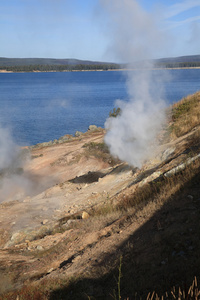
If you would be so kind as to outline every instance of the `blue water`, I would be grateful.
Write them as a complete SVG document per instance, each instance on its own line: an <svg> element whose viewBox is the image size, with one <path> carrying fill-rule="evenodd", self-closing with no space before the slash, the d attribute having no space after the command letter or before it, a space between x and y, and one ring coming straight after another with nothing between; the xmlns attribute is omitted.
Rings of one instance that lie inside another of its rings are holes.
<svg viewBox="0 0 200 300"><path fill-rule="evenodd" d="M106 119L113 108L116 99L128 100L125 78L123 72L117 71L103 71L101 72L63 72L41 73L0 73L0 126L5 127L10 129L16 142L21 145L30 145L55 139L66 134L73 134L78 130L83 132L87 131L89 125L94 124L103 128ZM194 69L192 70L170 70L170 78L167 76L165 83L165 98L168 104L178 101L183 97L200 90L200 69ZM161 71L155 70L155 76L162 72L167 73L166 69Z"/></svg>

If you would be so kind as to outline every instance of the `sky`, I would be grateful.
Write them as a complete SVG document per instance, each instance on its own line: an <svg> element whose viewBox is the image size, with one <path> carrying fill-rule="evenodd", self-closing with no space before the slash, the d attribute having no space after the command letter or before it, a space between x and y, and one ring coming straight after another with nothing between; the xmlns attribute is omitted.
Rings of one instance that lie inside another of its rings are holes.
<svg viewBox="0 0 200 300"><path fill-rule="evenodd" d="M106 4L113 3L113 0L0 0L0 57L21 58L31 57L54 58L72 58L97 61L118 62L119 58L110 47L111 37L109 14ZM196 55L200 54L200 0L115 0L124 5L131 1L138 2L142 12L156 20L156 25L163 36L168 42L166 47L163 47L162 51L156 52L154 58L190 55ZM130 28L130 32L134 31L134 28ZM133 26L137 26L134 22Z"/></svg>

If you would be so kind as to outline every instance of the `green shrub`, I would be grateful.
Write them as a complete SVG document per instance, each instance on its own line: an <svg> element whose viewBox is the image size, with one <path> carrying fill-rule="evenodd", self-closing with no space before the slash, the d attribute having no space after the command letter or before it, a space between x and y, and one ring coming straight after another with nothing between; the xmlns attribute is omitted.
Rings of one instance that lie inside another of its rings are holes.
<svg viewBox="0 0 200 300"><path fill-rule="evenodd" d="M116 108L114 108L112 109L114 110L109 112L109 117L116 117L120 115L121 114L121 110L118 106L117 110Z"/></svg>

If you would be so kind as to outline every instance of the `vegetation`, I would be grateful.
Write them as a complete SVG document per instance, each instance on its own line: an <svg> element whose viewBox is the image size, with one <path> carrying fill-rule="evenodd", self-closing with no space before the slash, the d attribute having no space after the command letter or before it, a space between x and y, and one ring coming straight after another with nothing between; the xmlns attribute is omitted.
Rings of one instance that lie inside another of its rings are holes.
<svg viewBox="0 0 200 300"><path fill-rule="evenodd" d="M192 130L195 126L199 125L200 119L200 92L188 96L177 103L173 104L171 108L170 109L171 117L171 121L168 128L171 138L174 138L179 137L183 135Z"/></svg>
<svg viewBox="0 0 200 300"><path fill-rule="evenodd" d="M66 271L68 266L64 260L66 269L62 270L61 266L57 268L57 277L45 276L45 273L36 274L20 288L2 295L1 299L35 300L68 299L88 299L95 300L115 299L128 300L132 299L165 300L200 299L200 292L198 286L200 262L199 252L200 242L199 238L200 232L199 218L200 214L199 188L200 174L200 160L197 159L180 172L169 177L162 175L154 181L135 187L131 186L117 195L117 200L105 195L105 203L96 207L91 208L90 219L77 221L76 230L72 232L70 237L75 242L88 235L98 234L98 240L100 244L98 259L92 257L85 259L84 253L85 249L82 244L77 242L76 251L68 261L72 261L77 253L85 265L91 263L92 269L87 268L85 273L78 272L77 277L70 277ZM178 155L182 158L181 163L189 155L193 156L199 153L200 145L199 139L200 135L198 130L191 130L200 125L200 92L185 98L171 107L168 131L170 140L190 132L190 136L184 140L178 152L174 156L174 165ZM54 245L51 249L40 253L40 259L44 258L49 262L61 253L62 260L71 250L68 241L64 239L58 245ZM85 155L108 159L109 153L107 146L103 143L90 142L84 145ZM87 246L91 252L97 247L97 242L92 241ZM152 169L140 173L145 178L156 171ZM103 240L108 240L106 251L102 250ZM115 245L111 248L110 237L114 239ZM123 236L123 242L117 244L120 235ZM162 163L157 169L162 169ZM14 280L10 277L8 283ZM2 284L6 285L6 279ZM172 162L169 159L168 165Z"/></svg>
<svg viewBox="0 0 200 300"><path fill-rule="evenodd" d="M80 299L80 298L74 298L75 297L68 298L64 290L58 294L54 294L53 297L47 288L47 286L51 288L52 291L57 289L60 290L66 286L66 284L73 285L75 286L71 289L71 294L75 294L76 290L77 279L73 278L70 278L66 280L51 280L44 282L44 286L37 286L31 285L25 286L19 290L14 292L9 293L0 298L0 300L30 300L28 299L35 300L44 300L53 299L57 300L62 299ZM172 291L166 292L164 296L159 296L155 291L147 295L146 300L164 300L162 299L171 300L198 300L200 295L200 291L198 287L197 278L195 277L190 287L186 290L179 288L173 287ZM141 299L136 294L134 298L125 298L121 297L120 292L120 287L118 284L118 296L114 290L113 295L111 299L117 300L118 299L128 300L132 299L137 300ZM81 299L90 300L95 300L95 297L90 297L85 294L85 297ZM122 276L121 271L121 264L119 270L119 277ZM118 283L120 284L120 277ZM81 295L77 294L77 297Z"/></svg>
<svg viewBox="0 0 200 300"><path fill-rule="evenodd" d="M199 68L200 66L200 61L196 61L198 62L179 62L163 63L156 63L155 66L159 68L173 68L171 69L176 68Z"/></svg>
<svg viewBox="0 0 200 300"><path fill-rule="evenodd" d="M117 64L89 64L63 65L45 65L39 64L41 65L25 65L17 66L0 66L0 70L3 70L15 72L41 72L48 72L55 71L59 72L66 71L91 71L96 70L94 71L103 70L110 70L119 69L119 65Z"/></svg>
<svg viewBox="0 0 200 300"><path fill-rule="evenodd" d="M103 64L82 64L70 65L72 64L66 65L46 65L40 64L32 65L28 65L6 66L0 66L0 71L5 70L9 72L50 72L57 71L55 72L72 71L93 71L104 70L102 71L111 70L121 69L124 67L117 64L101 63ZM158 68L195 68L200 67L200 62L187 62L183 63L179 62L181 63L157 63L154 65Z"/></svg>
<svg viewBox="0 0 200 300"><path fill-rule="evenodd" d="M75 59L66 59L32 58L6 58L0 57L0 71L3 70L14 72L38 72L36 71L45 72L56 71L60 72L65 71L79 71L102 70L107 70L124 69L129 68L129 64L121 64L102 62L87 61ZM153 64L158 68L196 68L200 67L200 55L194 55L196 56L191 56L172 58L167 58L155 60L154 59ZM135 68L141 68L141 62L135 63Z"/></svg>
<svg viewBox="0 0 200 300"><path fill-rule="evenodd" d="M116 117L120 115L121 114L121 110L118 106L118 108L114 108L112 112L111 110L109 113L109 117Z"/></svg>
<svg viewBox="0 0 200 300"><path fill-rule="evenodd" d="M119 159L115 158L111 155L107 145L103 142L103 143L90 142L83 145L83 148L85 148L84 154L86 157L90 157L93 156L104 161L105 162L109 163L110 165L114 165L117 163L119 163Z"/></svg>
<svg viewBox="0 0 200 300"><path fill-rule="evenodd" d="M169 299L179 300L184 299L199 299L200 293L198 288L197 279L195 278L191 286L185 283L179 287L174 285L170 280L175 277L180 276L180 278L191 278L192 274L197 271L199 264L199 258L190 254L193 258L190 266L188 266L187 256L178 253L186 252L188 237L191 241L189 245L194 245L197 254L199 242L198 237L200 233L198 223L199 207L193 210L196 214L192 214L189 209L191 205L190 201L186 201L188 193L192 188L194 199L197 199L198 195L199 173L200 163L191 166L181 173L163 181L156 182L149 186L148 184L138 190L136 194L130 195L120 200L121 206L118 205L118 212L113 213L111 209L101 211L101 217L97 209L97 216L94 211L92 218L79 225L79 234L76 239L86 232L96 232L97 226L102 229L110 224L116 224L110 233L112 235L119 230L123 233L125 224L129 226L138 220L139 223L147 214L151 214L151 205L157 205L163 208L155 214L149 224L150 230L145 230L146 225L142 226L128 240L121 249L112 254L112 259L104 258L106 262L99 266L99 278L92 279L89 277L84 278L84 274L71 278L67 276L64 278L45 279L45 274L34 275L31 281L16 291L4 294L1 299L8 300L15 299L26 300L31 299L35 300L64 299L68 299L72 300L79 299L120 299L124 300L137 299L146 299L150 300ZM59 248L54 246L54 253L66 250L60 243ZM167 285L173 287L164 293L163 286ZM98 293L104 290L107 296L99 297ZM159 289L154 290L155 279L157 280ZM134 289L138 291L138 295L130 294ZM188 232L195 227L195 231L191 236ZM179 210L186 211L185 215L179 213ZM114 268L110 270L109 264L114 264ZM165 278L169 278L169 282L165 282ZM193 200L193 205L198 203ZM172 253L177 253L173 258ZM37 283L35 283L38 279L42 280ZM44 251L46 257L49 254ZM123 253L123 259L119 253ZM94 288L94 294L90 294ZM165 262L166 257L170 260Z"/></svg>

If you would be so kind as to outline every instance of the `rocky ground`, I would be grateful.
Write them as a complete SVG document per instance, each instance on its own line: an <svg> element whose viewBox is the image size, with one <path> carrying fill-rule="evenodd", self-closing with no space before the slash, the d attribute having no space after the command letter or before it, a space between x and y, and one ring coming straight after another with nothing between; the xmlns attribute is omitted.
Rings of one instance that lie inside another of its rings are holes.
<svg viewBox="0 0 200 300"><path fill-rule="evenodd" d="M138 190L148 187L155 184L158 189L160 182L167 182L167 189L175 189L170 180L182 172L190 172L190 167L198 170L200 148L196 138L200 129L197 125L192 131L170 142L159 146L156 154L139 169L132 168L125 163L112 159L105 151L101 156L98 147L102 145L105 132L101 129L92 130L73 138L69 137L56 144L42 144L26 150L31 153L23 168L23 172L17 180L20 184L11 184L12 188L0 204L0 248L1 274L0 289L3 299L16 299L16 295L8 297L4 293L21 288L24 284L38 287L49 285L37 298L17 298L18 299L112 299L115 290L119 294L117 286L119 282L118 269L122 255L122 293L126 298L137 292L144 295L155 289L161 293L176 284L188 286L199 273L200 259L198 251L200 202L198 171L192 178L188 175L188 181L174 191L173 196L168 197L168 190L163 191L163 197L157 198L140 207L136 206L129 207L127 203L137 198ZM126 210L119 209L123 202ZM23 187L23 180L27 183ZM68 282L67 287L63 282Z"/></svg>

